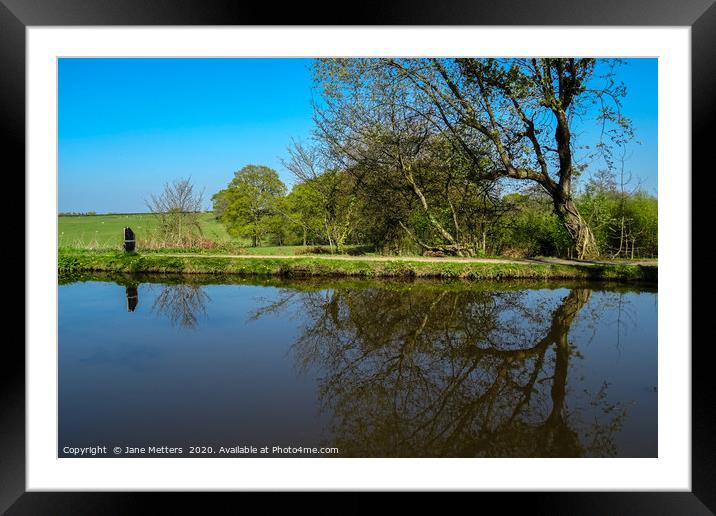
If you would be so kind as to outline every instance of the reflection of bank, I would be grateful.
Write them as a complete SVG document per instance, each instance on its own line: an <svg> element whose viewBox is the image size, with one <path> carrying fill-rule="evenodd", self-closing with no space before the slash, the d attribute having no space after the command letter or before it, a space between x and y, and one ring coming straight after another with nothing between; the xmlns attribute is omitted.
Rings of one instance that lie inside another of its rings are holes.
<svg viewBox="0 0 716 516"><path fill-rule="evenodd" d="M126 286L126 296L127 308L128 312L133 312L138 304L138 288L135 286Z"/></svg>

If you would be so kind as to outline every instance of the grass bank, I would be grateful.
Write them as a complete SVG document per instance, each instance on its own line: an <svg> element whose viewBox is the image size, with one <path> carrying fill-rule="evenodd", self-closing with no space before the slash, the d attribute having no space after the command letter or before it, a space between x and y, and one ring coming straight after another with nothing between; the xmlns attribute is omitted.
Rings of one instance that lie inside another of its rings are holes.
<svg viewBox="0 0 716 516"><path fill-rule="evenodd" d="M473 261L434 262L403 260L368 260L359 258L336 260L314 256L280 258L228 257L194 255L190 256L170 256L160 253L145 253L127 254L120 252L112 252L60 249L58 253L58 272L64 274L85 271L94 271L118 273L208 274L227 275L300 277L417 277L449 279L454 278L474 280L527 279L572 279L643 282L656 283L658 276L658 266L633 265L524 263L488 263Z"/></svg>

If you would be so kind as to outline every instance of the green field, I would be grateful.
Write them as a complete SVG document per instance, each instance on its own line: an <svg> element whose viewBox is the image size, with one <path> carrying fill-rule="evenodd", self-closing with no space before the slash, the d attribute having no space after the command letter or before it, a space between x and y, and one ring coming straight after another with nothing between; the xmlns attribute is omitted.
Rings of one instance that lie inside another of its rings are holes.
<svg viewBox="0 0 716 516"><path fill-rule="evenodd" d="M116 250L121 248L123 241L123 228L129 225L135 233L141 251L141 240L149 238L156 223L152 214L113 214L111 215L58 216L58 248L64 249ZM233 238L227 233L225 226L216 220L211 213L203 213L201 217L203 236L217 243L219 249L232 253L258 255L280 255L287 256L303 254L306 249L302 246L273 246L251 247L249 239ZM172 252L196 252L202 250L192 249L173 249ZM206 250L206 252L213 252L216 250ZM347 246L348 249L358 246Z"/></svg>
<svg viewBox="0 0 716 516"><path fill-rule="evenodd" d="M147 238L155 225L155 218L150 214L117 214L115 215L64 216L58 216L58 247L63 248L95 248L99 249L118 248L123 244L123 227L130 226L138 239ZM205 213L201 215L203 233L206 238L219 242L228 242L234 240L228 234L222 224L215 220L212 213Z"/></svg>

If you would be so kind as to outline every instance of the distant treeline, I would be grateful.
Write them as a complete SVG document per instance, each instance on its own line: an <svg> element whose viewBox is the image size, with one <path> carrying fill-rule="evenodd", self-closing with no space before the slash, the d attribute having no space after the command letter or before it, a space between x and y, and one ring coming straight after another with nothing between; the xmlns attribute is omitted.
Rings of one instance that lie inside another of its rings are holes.
<svg viewBox="0 0 716 516"><path fill-rule="evenodd" d="M95 211L89 211L85 212L59 212L57 216L69 217L92 216L125 216L132 215L130 216L141 215L152 215L152 212L116 212L98 213ZM211 210L202 210L195 213L211 213Z"/></svg>
<svg viewBox="0 0 716 516"><path fill-rule="evenodd" d="M98 214L94 211L89 211L87 212L59 212L59 216L68 216L66 217L73 216L77 217L80 216L95 216Z"/></svg>

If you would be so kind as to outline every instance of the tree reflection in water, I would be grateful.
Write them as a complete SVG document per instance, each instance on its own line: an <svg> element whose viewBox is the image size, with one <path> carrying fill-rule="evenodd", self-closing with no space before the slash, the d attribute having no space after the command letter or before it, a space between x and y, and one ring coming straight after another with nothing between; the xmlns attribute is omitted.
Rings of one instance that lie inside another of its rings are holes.
<svg viewBox="0 0 716 516"><path fill-rule="evenodd" d="M197 327L200 315L206 316L206 304L210 299L203 286L194 284L180 283L182 284L162 284L159 292L156 296L153 305L153 309L157 314L166 316L170 321L172 325L178 325L188 329L193 329Z"/></svg>
<svg viewBox="0 0 716 516"><path fill-rule="evenodd" d="M587 406L572 409L567 406L568 373L571 359L580 354L568 340L570 326L591 297L591 289L573 288L555 307L549 299L536 300L525 291L484 292L465 288L344 288L310 292L285 291L278 301L257 311L257 315L298 307L305 324L293 348L303 368L321 370L320 395L323 410L331 415L330 445L340 447L341 456L419 457L440 456L554 457L607 456L616 454L614 438L626 413L620 405L606 402L607 383L586 402ZM589 416L592 422L586 425L579 416L580 410L598 409L604 417Z"/></svg>

